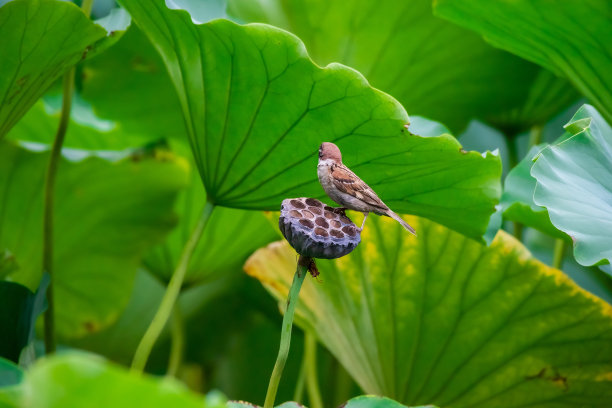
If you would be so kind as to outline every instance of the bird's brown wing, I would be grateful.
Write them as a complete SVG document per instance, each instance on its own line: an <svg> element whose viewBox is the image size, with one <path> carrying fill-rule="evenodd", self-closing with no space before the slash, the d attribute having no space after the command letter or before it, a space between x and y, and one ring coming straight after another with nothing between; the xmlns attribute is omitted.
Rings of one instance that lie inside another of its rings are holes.
<svg viewBox="0 0 612 408"><path fill-rule="evenodd" d="M344 165L334 165L331 169L331 180L338 190L357 198L383 212L389 209L370 187L356 175Z"/></svg>

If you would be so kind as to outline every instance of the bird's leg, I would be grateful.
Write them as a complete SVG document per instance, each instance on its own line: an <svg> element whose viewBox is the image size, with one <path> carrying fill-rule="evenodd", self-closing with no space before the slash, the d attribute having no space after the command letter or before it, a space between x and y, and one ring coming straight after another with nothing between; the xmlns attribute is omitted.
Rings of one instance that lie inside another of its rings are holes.
<svg viewBox="0 0 612 408"><path fill-rule="evenodd" d="M365 212L364 214L364 218L362 222L361 230L363 230L365 223L366 220L369 214L369 212Z"/></svg>

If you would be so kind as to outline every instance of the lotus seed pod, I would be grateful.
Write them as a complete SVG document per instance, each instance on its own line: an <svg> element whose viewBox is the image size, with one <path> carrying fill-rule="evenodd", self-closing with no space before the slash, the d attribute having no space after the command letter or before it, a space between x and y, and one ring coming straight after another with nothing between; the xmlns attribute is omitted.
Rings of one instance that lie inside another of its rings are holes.
<svg viewBox="0 0 612 408"><path fill-rule="evenodd" d="M279 220L279 227L284 236L293 248L301 255L305 257L331 259L342 257L355 249L360 242L360 229L345 215L334 211L334 209L315 199L302 197L302 198L285 199L281 205L281 212Z"/></svg>

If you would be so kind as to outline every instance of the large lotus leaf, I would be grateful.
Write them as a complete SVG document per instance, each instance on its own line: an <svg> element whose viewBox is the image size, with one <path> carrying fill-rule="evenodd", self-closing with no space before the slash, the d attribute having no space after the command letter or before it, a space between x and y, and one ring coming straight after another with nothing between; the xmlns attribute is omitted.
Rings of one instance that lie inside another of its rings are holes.
<svg viewBox="0 0 612 408"><path fill-rule="evenodd" d="M3 5L0 9L0 88L0 140L8 131L25 113L54 81L69 68L81 60L89 47L106 36L106 31L89 20L81 10L72 3L53 0L16 0Z"/></svg>
<svg viewBox="0 0 612 408"><path fill-rule="evenodd" d="M224 408L226 403L207 403L204 396L189 391L185 386L170 378L158 378L131 372L124 368L110 363L98 356L75 352L61 354L41 359L26 373L19 403L19 407L56 408L74 408L78 407L99 408L115 407L124 408L139 406L153 408L171 407L182 408Z"/></svg>
<svg viewBox="0 0 612 408"><path fill-rule="evenodd" d="M568 234L574 240L574 255L580 264L591 265L603 260L612 261L612 128L591 105L583 105L565 127L572 137L560 143L551 145L540 153L531 169L531 174L537 181L534 194L534 203L546 208L555 227Z"/></svg>
<svg viewBox="0 0 612 408"><path fill-rule="evenodd" d="M519 242L501 230L491 246L487 247L427 220L412 217L407 219L419 232L418 238L410 236L395 221L381 218L369 219L359 247L350 255L334 261L318 261L321 283L309 278L304 284L297 307L298 323L317 334L323 344L336 356L365 392L388 396L405 404L435 404L442 407L537 407L570 406L607 407L612 396L612 306L579 288L562 273L535 260ZM245 264L246 271L259 279L276 298L284 302L295 268L295 254L285 242L278 242L258 251Z"/></svg>
<svg viewBox="0 0 612 408"><path fill-rule="evenodd" d="M546 145L539 145L531 148L523 160L516 165L508 174L505 180L501 202L504 218L513 221L519 222L525 225L539 230L557 238L568 238L567 235L557 229L551 222L546 208L536 205L533 199L533 195L536 187L536 180L530 174L531 168L533 164L533 160L537 155Z"/></svg>
<svg viewBox="0 0 612 408"><path fill-rule="evenodd" d="M105 16L93 21L97 24L101 26L106 30L107 34L106 38L98 42L86 52L85 58L90 58L104 52L113 45L120 39L121 39L131 24L131 17L124 8L116 7L112 7Z"/></svg>
<svg viewBox="0 0 612 408"><path fill-rule="evenodd" d="M150 42L137 26L132 25L119 43L104 54L85 63L83 68L82 95L93 107L98 116L118 122L120 128L132 133L139 134L144 131L150 136L171 136L184 137L186 131L181 109L174 89L162 60ZM436 136L449 132L442 124L416 116L411 116L410 132L425 136ZM194 9L190 11L193 19L208 21L210 16L203 13L211 3L198 1L190 4ZM220 4L213 4L218 8ZM214 14L219 14L217 9Z"/></svg>
<svg viewBox="0 0 612 408"><path fill-rule="evenodd" d="M186 162L166 152L154 152L148 156L133 156L115 163L96 158L89 158L77 163L64 160L59 165L55 194L54 229L54 285L56 301L56 329L59 336L72 337L95 331L112 322L128 301L136 269L145 250L159 242L176 222L172 209L177 192L186 185ZM32 289L37 288L42 272L42 212L44 176L49 157L48 152L37 153L6 143L0 149L0 246L13 254L17 268L8 274L8 279L18 282Z"/></svg>
<svg viewBox="0 0 612 408"><path fill-rule="evenodd" d="M177 96L161 58L148 39L136 26L132 25L118 43L107 51L85 63L82 72L82 96L91 103L95 111L100 117L110 119L119 123L122 128L131 133L144 133L158 137L178 136L184 137L186 130Z"/></svg>
<svg viewBox="0 0 612 408"><path fill-rule="evenodd" d="M422 115L442 122L457 133L473 118L483 119L513 134L533 124L542 123L577 98L577 93L569 88L567 81L557 78L533 64L490 46L480 36L432 15L431 0L396 1L392 0L358 0L349 2L318 0L305 2L301 0L230 0L228 12L244 21L268 23L286 29L300 37L306 45L312 58L318 63L340 62L361 71L372 85L396 97L411 115Z"/></svg>
<svg viewBox="0 0 612 408"><path fill-rule="evenodd" d="M217 20L201 25L195 25L186 11L168 9L162 1L131 0L123 2L136 23L147 34L163 57L179 96L195 158L209 198L215 204L236 208L277 210L281 201L288 196L324 196L316 175L318 145L324 141L335 141L344 152L347 163L365 179L394 210L425 215L474 237L482 235L499 193L500 162L496 156L462 152L458 142L451 135L425 138L405 133L408 116L399 103L387 95L370 87L360 74L337 63L321 69L311 61L299 39L280 29L260 24L241 26L226 20Z"/></svg>
<svg viewBox="0 0 612 408"><path fill-rule="evenodd" d="M612 9L608 0L568 0L560 2L553 2L549 0L503 0L492 2L485 0L456 1L448 0L436 0L435 9L437 14L483 35L485 39L495 46L505 49L565 77L584 95L594 103L608 122L612 122L612 70L608 68L612 63L612 42L609 37L612 32Z"/></svg>

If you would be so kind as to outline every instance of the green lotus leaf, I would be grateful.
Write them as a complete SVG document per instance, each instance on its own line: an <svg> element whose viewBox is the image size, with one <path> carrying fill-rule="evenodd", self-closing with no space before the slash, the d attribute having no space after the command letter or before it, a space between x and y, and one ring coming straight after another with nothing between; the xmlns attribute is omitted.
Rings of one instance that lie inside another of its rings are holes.
<svg viewBox="0 0 612 408"><path fill-rule="evenodd" d="M369 396L360 396L350 399L343 408L409 408L391 399L385 397ZM428 404L428 406L413 407L416 408L436 408Z"/></svg>
<svg viewBox="0 0 612 408"><path fill-rule="evenodd" d="M363 77L351 69L335 63L321 69L311 61L299 39L277 28L260 24L241 26L225 20L217 20L201 25L195 25L185 10L169 10L162 0L148 1L135 0L123 2L137 24L147 35L162 55L179 96L194 156L210 201L218 205L243 209L277 210L283 198L294 196L324 197L316 175L317 152L320 142L335 141L345 153L345 162L376 190L383 200L396 211L414 213L433 218L474 238L482 236L499 193L500 161L495 155L461 151L459 143L450 135L424 138L404 132L409 117L399 103L387 95L369 86Z"/></svg>
<svg viewBox="0 0 612 408"><path fill-rule="evenodd" d="M298 324L316 334L322 343L334 354L365 392L387 396L404 404L434 404L441 407L533 407L572 406L607 407L612 396L612 306L579 288L562 273L535 260L519 242L501 230L489 248L430 221L410 216L407 220L420 232L418 238L405 233L397 223L383 218L368 219L361 245L348 256L332 261L317 260L322 283L310 278L304 282L296 310ZM258 251L246 262L245 270L260 281L280 302L284 303L295 267L295 254L286 242L278 242Z"/></svg>
<svg viewBox="0 0 612 408"><path fill-rule="evenodd" d="M591 105L583 105L565 127L572 136L566 140L549 146L538 155L531 169L531 174L537 181L534 193L534 204L546 207L553 225L570 236L574 242L574 256L581 265L592 265L599 262L612 260L612 128Z"/></svg>
<svg viewBox="0 0 612 408"><path fill-rule="evenodd" d="M493 45L511 52L521 57L536 63L567 79L585 96L594 104L608 122L612 122L612 72L609 68L612 63L612 43L609 39L612 31L612 14L608 0L568 0L561 2L551 2L547 0L507 0L492 2L485 0L453 1L449 0L436 0L434 8L437 14L480 34Z"/></svg>
<svg viewBox="0 0 612 408"><path fill-rule="evenodd" d="M22 380L24 372L21 368L11 361L4 358L0 357L0 390L4 387L15 385L20 383ZM3 402L0 397L0 403Z"/></svg>
<svg viewBox="0 0 612 408"><path fill-rule="evenodd" d="M77 6L71 3L52 0L13 0L0 7L0 89L0 140L27 111L55 80L71 67L83 59L90 47L106 36L106 31L89 20Z"/></svg>
<svg viewBox="0 0 612 408"><path fill-rule="evenodd" d="M80 113L84 114L88 109L91 114L90 108L86 106L77 107L79 102L75 101L72 112L73 116L68 126L63 147L64 153L71 153L72 149L87 150L94 154L111 157L118 157L131 153L119 151L136 148L155 142L151 136L137 133L132 133L116 126L111 122L81 124L76 116ZM43 101L39 100L9 132L6 138L13 141L28 142L51 145L56 132L59 121L60 112L52 113Z"/></svg>
<svg viewBox="0 0 612 408"><path fill-rule="evenodd" d="M178 99L163 62L148 38L133 24L115 46L100 55L85 62L83 68L82 97L91 103L97 115L117 122L127 133L146 134L156 138L163 137L186 137L185 124Z"/></svg>
<svg viewBox="0 0 612 408"><path fill-rule="evenodd" d="M154 316L164 294L166 286L144 269L140 268L136 275L129 302L120 315L110 326L98 332L90 334L82 338L68 339L62 343L73 348L89 351L103 356L115 362L128 366L130 365L137 347ZM183 290L180 295L176 306L179 310L187 330L192 324L205 330L208 326L203 325L202 320L196 320L200 315L193 316L198 312L215 305L211 301L236 288L236 276L229 279L220 278L212 282ZM148 366L150 372L160 373L166 371L168 361L167 346L170 341L172 323L166 325L159 338L158 345L154 350ZM200 350L202 346L194 341L192 336L188 335L187 346L191 346ZM217 311L213 309L208 312L212 314Z"/></svg>
<svg viewBox="0 0 612 408"><path fill-rule="evenodd" d="M285 0L229 0L228 12L242 21L268 23L288 30L301 38L315 61L320 64L339 62L360 70L373 86L395 96L411 115L420 115L440 121L456 132L461 131L473 117L482 119L502 129L509 134L514 134L535 124L545 123L548 119L578 98L567 82L528 62L491 46L472 32L433 16L431 0L417 0L398 2L394 0L356 0L349 2Z"/></svg>
<svg viewBox="0 0 612 408"><path fill-rule="evenodd" d="M104 52L119 41L124 35L131 24L131 17L124 8L114 7L109 10L108 14L94 21L98 25L104 28L107 34L106 37L99 41L89 48L85 56L85 60L91 58ZM80 85L80 80L76 82Z"/></svg>
<svg viewBox="0 0 612 408"><path fill-rule="evenodd" d="M103 330L93 333L81 338L67 339L64 343L71 347L102 355L115 362L129 366L133 358L134 353L148 326L152 320L163 296L165 287L161 282L142 268L137 271L129 301L116 320L109 326ZM159 340L163 341L167 339L170 325L166 325Z"/></svg>
<svg viewBox="0 0 612 408"><path fill-rule="evenodd" d="M225 403L207 404L204 396L191 392L182 384L170 378L159 378L130 372L124 368L109 362L98 356L73 352L42 358L26 373L21 395L19 407L56 408L78 407L99 408L107 407L128 408L139 406L154 408L170 407L183 408L225 408Z"/></svg>
<svg viewBox="0 0 612 408"><path fill-rule="evenodd" d="M278 238L277 228L260 212L219 207L215 209L191 259L185 278L184 286L189 286L214 279L222 274L239 272L245 260L257 249ZM151 249L143 260L144 267L165 282L169 282L178 262L184 247L200 216L206 201L206 194L199 178L196 174L192 174L190 186L180 194L174 209L179 216L179 225L169 234L164 243Z"/></svg>
<svg viewBox="0 0 612 408"><path fill-rule="evenodd" d="M501 202L504 218L513 221L519 222L525 225L546 233L554 237L568 239L567 235L557 229L551 222L546 208L536 205L533 199L533 195L536 187L536 180L530 174L531 168L533 164L533 160L537 155L546 145L541 145L532 147L527 154L508 174L504 183L504 187Z"/></svg>
<svg viewBox="0 0 612 408"><path fill-rule="evenodd" d="M56 329L59 337L73 337L96 331L112 322L128 302L135 273L144 252L153 245L159 243L175 224L176 218L172 211L174 201L179 190L185 187L187 180L186 162L167 152L153 152L149 155L135 155L114 163L98 158L89 158L79 162L60 161L55 192L54 231L54 286L56 298ZM5 248L13 254L17 267L6 277L34 290L41 278L43 194L44 176L49 157L48 152L37 153L4 142L0 148L0 248Z"/></svg>

